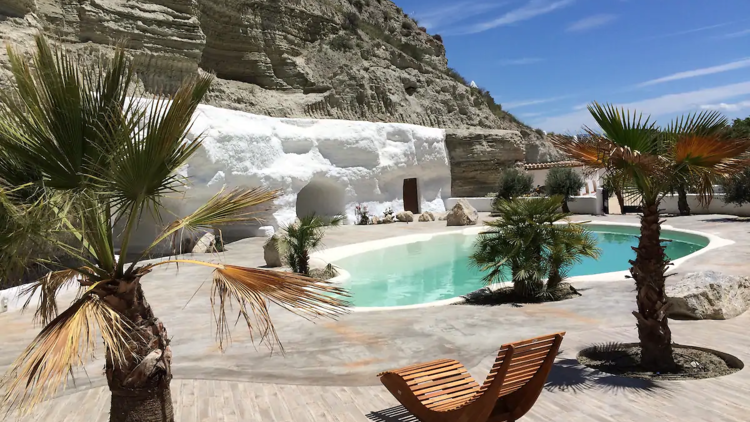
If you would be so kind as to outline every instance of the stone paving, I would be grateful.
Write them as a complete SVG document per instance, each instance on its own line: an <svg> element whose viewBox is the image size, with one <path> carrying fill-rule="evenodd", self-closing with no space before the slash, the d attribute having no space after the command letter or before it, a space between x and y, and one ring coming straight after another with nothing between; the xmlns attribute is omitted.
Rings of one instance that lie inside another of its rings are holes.
<svg viewBox="0 0 750 422"><path fill-rule="evenodd" d="M575 283L584 296L563 302L520 306L476 307L461 305L383 312L350 313L336 321L320 320L313 324L277 308L271 311L286 353L282 355L251 344L247 333L237 326L230 349L220 354L214 340L209 299L209 269L181 265L152 272L144 283L148 299L173 336L174 366L173 397L178 421L413 421L380 384L375 375L382 370L442 357L459 359L477 379L484 379L499 344L559 331L567 331L560 355L546 389L525 421L639 421L657 419L665 421L749 421L750 404L746 398L750 390L750 373L747 369L726 377L701 381L653 383L611 376L583 368L574 360L578 351L591 344L615 341L629 342L637 339L632 311L635 297L632 280ZM678 273L710 269L741 275L750 273L750 223L728 216L668 217L666 225L705 232L736 241L734 245L711 251L678 267ZM9 418L13 421L107 421L109 392L101 375L103 362L98 359L77 376L78 386L40 406L31 417ZM746 336L750 313L727 321L671 321L675 342L722 350L750 363L750 336ZM331 247L408 234L440 232L462 228L445 228L445 222L363 226L346 226L331 230L324 243ZM35 335L30 313L12 312L0 315L0 368L7 367ZM262 266L262 239L248 239L227 245L228 251L220 257L200 257L249 266ZM634 215L578 218L596 221L638 222Z"/></svg>

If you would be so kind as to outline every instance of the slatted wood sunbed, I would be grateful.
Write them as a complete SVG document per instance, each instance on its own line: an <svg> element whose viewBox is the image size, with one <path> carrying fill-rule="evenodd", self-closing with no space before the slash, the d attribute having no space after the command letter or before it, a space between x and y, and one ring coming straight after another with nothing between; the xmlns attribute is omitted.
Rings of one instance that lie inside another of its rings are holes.
<svg viewBox="0 0 750 422"><path fill-rule="evenodd" d="M474 380L463 365L455 360L443 359L383 372L377 375L385 386L404 407L423 422L513 422L525 415L533 406L543 389L565 333L564 332L508 344L502 346L487 378L481 386Z"/></svg>

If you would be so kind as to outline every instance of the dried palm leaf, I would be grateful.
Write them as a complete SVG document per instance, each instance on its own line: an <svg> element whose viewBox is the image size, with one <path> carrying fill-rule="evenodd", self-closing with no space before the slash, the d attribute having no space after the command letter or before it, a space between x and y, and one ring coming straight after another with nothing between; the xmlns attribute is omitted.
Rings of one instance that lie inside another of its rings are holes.
<svg viewBox="0 0 750 422"><path fill-rule="evenodd" d="M127 344L130 340L127 322L113 309L95 295L87 293L47 325L24 351L7 372L0 385L5 391L3 402L13 408L18 408L23 413L27 413L37 404L51 397L65 387L68 376L72 374L73 368L84 366L93 355L101 337L116 366L122 364L131 358Z"/></svg>

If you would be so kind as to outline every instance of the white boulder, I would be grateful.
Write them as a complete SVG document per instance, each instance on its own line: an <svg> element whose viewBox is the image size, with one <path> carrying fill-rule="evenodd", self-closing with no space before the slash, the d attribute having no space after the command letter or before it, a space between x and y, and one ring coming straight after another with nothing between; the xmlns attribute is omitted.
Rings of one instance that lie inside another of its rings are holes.
<svg viewBox="0 0 750 422"><path fill-rule="evenodd" d="M688 274L676 284L667 286L666 292L670 306L669 311L669 317L675 319L700 319L723 320L733 318L747 311L750 306L750 277L727 275L714 271L707 271Z"/></svg>

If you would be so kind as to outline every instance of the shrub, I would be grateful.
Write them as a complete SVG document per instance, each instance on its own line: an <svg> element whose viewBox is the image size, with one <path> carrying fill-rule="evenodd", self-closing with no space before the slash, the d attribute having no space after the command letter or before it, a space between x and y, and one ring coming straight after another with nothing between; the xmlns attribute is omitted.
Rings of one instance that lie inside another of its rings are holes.
<svg viewBox="0 0 750 422"><path fill-rule="evenodd" d="M498 183L498 189L497 198L509 200L531 192L533 185L533 176L525 171L519 169L515 167L507 167L501 171Z"/></svg>
<svg viewBox="0 0 750 422"><path fill-rule="evenodd" d="M354 7L360 11L362 11L362 10L364 6L364 2L361 0L352 0L351 3Z"/></svg>
<svg viewBox="0 0 750 422"><path fill-rule="evenodd" d="M415 27L415 25L412 21L407 19L408 20L403 20L401 24L402 29L407 30L413 30Z"/></svg>
<svg viewBox="0 0 750 422"><path fill-rule="evenodd" d="M468 87L469 83L456 69L449 67L447 67L446 72L447 75L456 81Z"/></svg>
<svg viewBox="0 0 750 422"><path fill-rule="evenodd" d="M360 20L360 16L356 13L351 11L344 14L344 19L342 23L342 28L348 31L355 31L359 28Z"/></svg>
<svg viewBox="0 0 750 422"><path fill-rule="evenodd" d="M747 203L750 203L750 167L728 179L723 179L720 183L724 191L725 195L723 199L727 204L733 204L737 206L741 206Z"/></svg>
<svg viewBox="0 0 750 422"><path fill-rule="evenodd" d="M536 129L534 130L540 137L544 137L546 136L543 130L541 129Z"/></svg>
<svg viewBox="0 0 750 422"><path fill-rule="evenodd" d="M584 181L582 176L572 168L568 167L566 168L553 168L549 170L545 180L545 186L546 190L549 195L558 195L562 197L562 204L563 212L570 212L567 203L570 197L577 195L584 186Z"/></svg>
<svg viewBox="0 0 750 422"><path fill-rule="evenodd" d="M352 51L355 47L354 41L350 37L343 34L338 34L331 39L329 43L330 47L334 50L339 51Z"/></svg>
<svg viewBox="0 0 750 422"><path fill-rule="evenodd" d="M355 215L357 218L357 225L368 225L370 222L370 218L368 209L366 205L357 204L355 208Z"/></svg>
<svg viewBox="0 0 750 422"><path fill-rule="evenodd" d="M437 34L433 35L433 38L441 43L443 43L443 39L441 35L440 34Z"/></svg>

